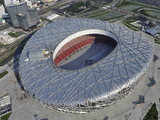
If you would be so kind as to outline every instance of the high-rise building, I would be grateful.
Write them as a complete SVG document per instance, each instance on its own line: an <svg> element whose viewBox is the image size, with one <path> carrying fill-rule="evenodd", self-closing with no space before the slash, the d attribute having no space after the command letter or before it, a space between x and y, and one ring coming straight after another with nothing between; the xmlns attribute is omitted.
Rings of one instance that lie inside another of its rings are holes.
<svg viewBox="0 0 160 120"><path fill-rule="evenodd" d="M26 2L22 2L24 3L9 5L5 8L7 8L7 11L10 17L11 22L14 27L19 27L24 29L25 30L26 30L33 26L37 25L38 21L39 23L39 18L37 10L33 8L30 8L28 7Z"/></svg>
<svg viewBox="0 0 160 120"><path fill-rule="evenodd" d="M5 15L5 10L3 6L4 5L0 5L0 24L4 23L5 22L3 18L4 13Z"/></svg>

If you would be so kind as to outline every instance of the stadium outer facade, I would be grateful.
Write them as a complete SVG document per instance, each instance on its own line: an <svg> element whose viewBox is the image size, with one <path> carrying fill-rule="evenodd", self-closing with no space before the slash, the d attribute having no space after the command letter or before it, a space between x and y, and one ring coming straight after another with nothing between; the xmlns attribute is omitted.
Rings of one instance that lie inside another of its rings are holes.
<svg viewBox="0 0 160 120"><path fill-rule="evenodd" d="M26 92L44 105L51 109L54 109L62 111L77 113L84 113L110 105L114 103L118 100L124 97L132 90L139 80L139 79L146 71L152 61L153 51L153 43L145 34L137 32L132 31L124 27L117 24L113 24L106 22L91 19L69 18L59 19L48 25L47 25L34 34L24 47L19 60L19 73L21 80L23 86ZM81 69L75 70L69 70L61 69L54 64L53 60L55 57L57 52L64 44L77 37L88 34L100 34L108 36L114 39L118 44L110 54L94 64ZM43 53L44 50L50 54L46 57Z"/></svg>

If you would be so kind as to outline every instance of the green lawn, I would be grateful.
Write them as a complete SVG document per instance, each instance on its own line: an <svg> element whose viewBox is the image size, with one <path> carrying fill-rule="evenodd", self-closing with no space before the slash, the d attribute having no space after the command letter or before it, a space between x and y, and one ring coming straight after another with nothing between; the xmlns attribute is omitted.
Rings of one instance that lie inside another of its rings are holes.
<svg viewBox="0 0 160 120"><path fill-rule="evenodd" d="M12 37L16 38L25 33L21 32L9 32L8 35Z"/></svg>
<svg viewBox="0 0 160 120"><path fill-rule="evenodd" d="M160 10L150 9L144 9L140 11L140 13L146 16L158 19L160 19Z"/></svg>
<svg viewBox="0 0 160 120"><path fill-rule="evenodd" d="M81 12L75 16L82 17L86 17L91 16L97 14L101 14L99 13L104 12L104 10L98 9L94 10L92 10L88 12L87 11L82 13Z"/></svg>
<svg viewBox="0 0 160 120"><path fill-rule="evenodd" d="M127 0L121 0L121 1L118 5L117 3L117 7L131 11L137 11L138 9L145 8L150 8L156 10L160 10L158 7L150 6L147 4L142 3L133 1L129 0L131 1Z"/></svg>
<svg viewBox="0 0 160 120"><path fill-rule="evenodd" d="M160 39L156 38L155 41L155 43L160 44Z"/></svg>
<svg viewBox="0 0 160 120"><path fill-rule="evenodd" d="M139 20L135 17L130 17L126 18L124 21L123 19L123 24L127 26L129 28L133 30L138 31L140 30L140 28L131 24L131 23L136 21Z"/></svg>
<svg viewBox="0 0 160 120"><path fill-rule="evenodd" d="M129 28L135 31L139 31L140 29L137 27L129 23L125 22L122 23L127 26Z"/></svg>
<svg viewBox="0 0 160 120"><path fill-rule="evenodd" d="M123 14L117 11L112 10L112 11L105 10L101 9L98 9L87 13L83 13L83 14L77 16L88 18L98 19L101 20L106 21L114 19L117 19L118 20L124 16L126 15L124 14Z"/></svg>
<svg viewBox="0 0 160 120"><path fill-rule="evenodd" d="M3 71L5 72L0 73L0 79L3 78L7 73L8 75L8 71Z"/></svg>
<svg viewBox="0 0 160 120"><path fill-rule="evenodd" d="M109 12L104 10L99 10L99 11L91 13L92 14L87 14L89 15L86 17L91 18L102 16L107 14Z"/></svg>
<svg viewBox="0 0 160 120"><path fill-rule="evenodd" d="M156 104L154 103L148 112L145 116L143 120L158 120L158 112L156 108Z"/></svg>
<svg viewBox="0 0 160 120"><path fill-rule="evenodd" d="M79 14L83 13L82 14L85 12L95 10L99 8L97 6L92 4L93 3L89 1L83 2L85 1L78 1L80 2L76 2L71 5L68 7L63 9L64 11L70 15L74 15L72 16Z"/></svg>
<svg viewBox="0 0 160 120"><path fill-rule="evenodd" d="M132 9L132 7L133 7L137 9L138 7L144 7L144 8L152 8L152 9L157 9L158 10L159 9L160 10L160 8L154 6L151 6L147 4L141 3L140 2L132 1L132 0L122 0L119 2L119 4L117 4L117 7L119 7L119 8L125 8L125 7L128 7L129 9ZM129 7L130 7L130 8Z"/></svg>
<svg viewBox="0 0 160 120"><path fill-rule="evenodd" d="M0 120L8 120L11 114L12 113L7 113L7 114L1 117L0 116Z"/></svg>

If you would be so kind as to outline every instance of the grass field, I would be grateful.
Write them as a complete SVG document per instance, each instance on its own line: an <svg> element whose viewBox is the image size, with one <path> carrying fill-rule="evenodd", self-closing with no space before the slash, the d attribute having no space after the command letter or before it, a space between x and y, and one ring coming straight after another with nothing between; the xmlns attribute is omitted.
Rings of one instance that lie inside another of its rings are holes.
<svg viewBox="0 0 160 120"><path fill-rule="evenodd" d="M158 19L160 19L160 8L153 6L149 6L148 4L140 3L135 1L127 0L121 0L117 5L118 8L128 11L136 13L139 13L139 10L143 9L147 10L142 13L148 16L153 17L154 17ZM106 10L101 8L103 7L99 8L98 9L87 12L87 9L86 12L79 12L81 13L76 15L77 17L81 17L88 18L99 19L105 21L110 21L115 20L117 21L123 19L123 18L126 14L123 13L115 10ZM125 25L132 29L137 31L138 30L140 29L135 26L130 24L131 21L127 21L127 20L123 22Z"/></svg>
<svg viewBox="0 0 160 120"><path fill-rule="evenodd" d="M121 2L116 6L119 8L125 9L131 11L136 10L134 9L138 9L142 7L141 5L138 5L130 1L125 0L121 0Z"/></svg>
<svg viewBox="0 0 160 120"><path fill-rule="evenodd" d="M8 71L3 71L5 72L0 73L0 79L3 78L7 73L8 75Z"/></svg>
<svg viewBox="0 0 160 120"><path fill-rule="evenodd" d="M154 103L148 112L145 116L143 120L158 120L158 112L156 108L156 104Z"/></svg>
<svg viewBox="0 0 160 120"><path fill-rule="evenodd" d="M127 18L121 22L129 28L135 31L139 31L140 29L140 28L133 25L131 23L136 21L138 19L135 17L129 17Z"/></svg>
<svg viewBox="0 0 160 120"><path fill-rule="evenodd" d="M16 38L25 33L21 32L9 32L8 35L12 37Z"/></svg>
<svg viewBox="0 0 160 120"><path fill-rule="evenodd" d="M81 1L73 3L71 5L62 9L61 10L67 14L71 15L72 16L76 16L78 14L84 13L85 12L94 10L98 9L99 6L97 5L92 1L88 1L84 2L85 1ZM59 9L58 7L57 9Z"/></svg>
<svg viewBox="0 0 160 120"><path fill-rule="evenodd" d="M129 28L135 31L139 31L140 29L137 27L127 22L124 22L123 20L123 24L127 26Z"/></svg>
<svg viewBox="0 0 160 120"><path fill-rule="evenodd" d="M156 19L160 19L160 10L154 9L150 9L144 8L144 9L140 11L140 13L146 16L151 17Z"/></svg>
<svg viewBox="0 0 160 120"><path fill-rule="evenodd" d="M160 8L159 7L151 6L147 4L142 3L134 1L129 0L131 1L127 0L121 0L121 2L116 6L119 8L121 8L126 9L130 11L134 11L138 9L145 8L155 9L160 10Z"/></svg>
<svg viewBox="0 0 160 120"><path fill-rule="evenodd" d="M155 43L160 44L160 37L159 38L155 38ZM160 36L160 34L158 35Z"/></svg>
<svg viewBox="0 0 160 120"><path fill-rule="evenodd" d="M106 0L98 1L98 2L95 0L90 0L92 1L87 1L86 3L81 1L79 2L74 3L68 7L67 7L61 10L66 12L66 14L68 14L72 16L78 17L89 18L104 20L104 21L108 20L117 19L117 20L123 17L125 15L117 11L113 10L108 10L102 9L103 7L104 6L112 4L112 2L113 0L104 1ZM63 7L63 6L64 5L60 6Z"/></svg>
<svg viewBox="0 0 160 120"><path fill-rule="evenodd" d="M113 19L117 19L118 20L124 16L126 15L114 10L110 11L102 9L98 9L87 13L84 13L77 16L79 17L90 18L103 20L104 21L112 20Z"/></svg>
<svg viewBox="0 0 160 120"><path fill-rule="evenodd" d="M134 1L128 0L121 0L119 4L118 3L117 7L122 9L125 10L129 11L133 13L139 14L147 17L151 17L150 18L159 20L160 18L160 8L159 8L155 6L150 6L147 4L142 3ZM130 28L131 29L136 31L140 29L140 28L137 27L129 23L136 21L137 20L133 17L128 19L123 20L123 24Z"/></svg>
<svg viewBox="0 0 160 120"><path fill-rule="evenodd" d="M0 116L0 120L8 120L11 114L12 113L7 113L7 114L1 117Z"/></svg>

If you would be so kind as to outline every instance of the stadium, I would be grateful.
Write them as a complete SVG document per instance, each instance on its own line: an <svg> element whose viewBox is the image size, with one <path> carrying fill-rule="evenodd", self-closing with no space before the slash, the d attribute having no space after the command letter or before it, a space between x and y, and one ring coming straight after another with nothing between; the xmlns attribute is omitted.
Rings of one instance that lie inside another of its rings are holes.
<svg viewBox="0 0 160 120"><path fill-rule="evenodd" d="M65 18L63 19L58 19L42 28L31 37L25 45L21 53L19 61L19 73L21 81L25 91L36 100L40 102L44 106L61 111L77 113L84 113L99 109L117 102L131 92L140 79L140 78L147 70L152 61L153 53L153 42L143 33L132 31L125 27L118 24L105 22L103 21L90 19L76 18Z"/></svg>

